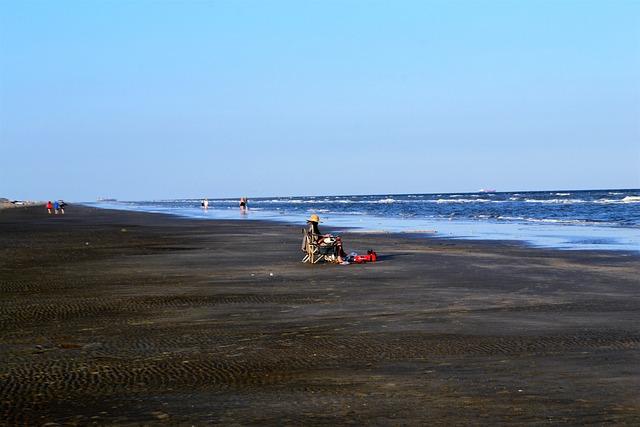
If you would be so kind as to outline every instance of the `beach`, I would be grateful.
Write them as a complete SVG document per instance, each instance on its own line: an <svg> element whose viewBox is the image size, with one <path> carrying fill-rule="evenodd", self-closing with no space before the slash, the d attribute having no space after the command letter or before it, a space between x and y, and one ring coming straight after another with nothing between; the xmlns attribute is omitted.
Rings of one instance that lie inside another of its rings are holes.
<svg viewBox="0 0 640 427"><path fill-rule="evenodd" d="M0 210L4 209L24 207L38 205L42 205L43 207L46 203L47 202L28 201L24 201L12 202L5 198L0 198Z"/></svg>
<svg viewBox="0 0 640 427"><path fill-rule="evenodd" d="M607 424L634 425L640 424L640 280L640 256L636 251L558 251L502 241L447 240L431 236L343 232L346 251L376 250L380 261L362 265L302 265L301 225L262 221L202 220L159 214L109 210L71 205L65 215L47 215L42 206L0 210L0 389L0 425L108 424L331 425Z"/></svg>

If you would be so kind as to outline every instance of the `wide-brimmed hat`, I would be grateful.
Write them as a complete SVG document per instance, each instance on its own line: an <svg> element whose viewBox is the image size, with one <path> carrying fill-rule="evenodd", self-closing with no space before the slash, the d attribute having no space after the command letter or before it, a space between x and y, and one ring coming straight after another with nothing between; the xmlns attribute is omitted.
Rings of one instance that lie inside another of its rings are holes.
<svg viewBox="0 0 640 427"><path fill-rule="evenodd" d="M313 213L307 221L308 222L321 222L318 215Z"/></svg>

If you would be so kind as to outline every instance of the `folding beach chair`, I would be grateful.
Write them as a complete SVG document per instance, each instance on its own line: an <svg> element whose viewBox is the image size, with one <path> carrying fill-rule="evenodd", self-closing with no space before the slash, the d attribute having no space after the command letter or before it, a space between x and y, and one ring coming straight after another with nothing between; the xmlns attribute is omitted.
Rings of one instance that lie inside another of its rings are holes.
<svg viewBox="0 0 640 427"><path fill-rule="evenodd" d="M302 251L306 254L302 260L303 263L315 264L322 261L331 262L336 262L338 258L338 249L336 245L330 243L324 244L319 244L318 239L319 235L314 234L308 229L304 227L303 234Z"/></svg>

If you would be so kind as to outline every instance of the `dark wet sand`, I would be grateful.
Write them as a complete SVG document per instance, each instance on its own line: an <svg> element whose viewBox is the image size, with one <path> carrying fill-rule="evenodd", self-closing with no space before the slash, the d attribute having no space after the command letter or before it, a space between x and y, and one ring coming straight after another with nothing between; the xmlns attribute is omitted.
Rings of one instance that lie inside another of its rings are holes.
<svg viewBox="0 0 640 427"><path fill-rule="evenodd" d="M640 259L636 254L542 250L506 243L465 242L378 235L344 235L348 250L376 249L382 258L377 264L342 266L300 264L300 226L244 221L198 221L158 215L97 210L70 205L66 216L47 216L40 207L0 210L0 424L92 424L355 425L640 424Z"/></svg>

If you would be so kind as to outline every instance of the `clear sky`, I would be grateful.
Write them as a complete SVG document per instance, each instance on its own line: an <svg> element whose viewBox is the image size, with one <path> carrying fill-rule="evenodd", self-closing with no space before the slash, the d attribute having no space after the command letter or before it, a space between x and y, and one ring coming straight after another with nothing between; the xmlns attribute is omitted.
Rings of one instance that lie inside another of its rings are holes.
<svg viewBox="0 0 640 427"><path fill-rule="evenodd" d="M60 1L5 0L0 2L0 198L92 200L99 196L133 199L200 197L477 191L480 187L501 190L640 188L640 1L524 1L274 1Z"/></svg>

